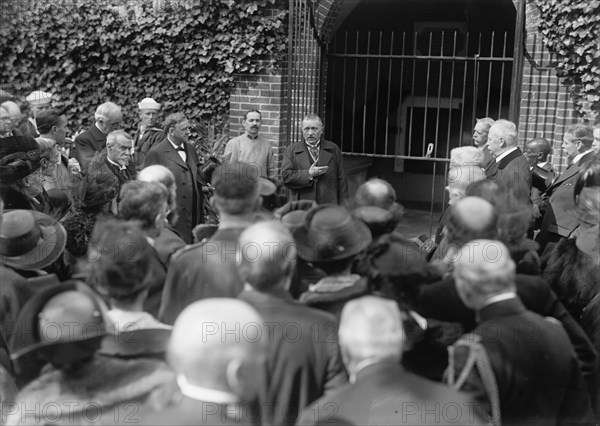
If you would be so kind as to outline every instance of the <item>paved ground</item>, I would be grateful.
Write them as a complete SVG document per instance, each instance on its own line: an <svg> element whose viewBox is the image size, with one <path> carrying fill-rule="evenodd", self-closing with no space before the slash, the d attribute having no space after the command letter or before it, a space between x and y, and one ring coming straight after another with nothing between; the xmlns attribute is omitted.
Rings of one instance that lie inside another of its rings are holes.
<svg viewBox="0 0 600 426"><path fill-rule="evenodd" d="M432 221L432 226L430 230L430 223L431 215L429 211L405 208L405 212L399 227L401 231L409 238L413 238L423 234L431 235L435 231L441 215L438 211L434 211Z"/></svg>

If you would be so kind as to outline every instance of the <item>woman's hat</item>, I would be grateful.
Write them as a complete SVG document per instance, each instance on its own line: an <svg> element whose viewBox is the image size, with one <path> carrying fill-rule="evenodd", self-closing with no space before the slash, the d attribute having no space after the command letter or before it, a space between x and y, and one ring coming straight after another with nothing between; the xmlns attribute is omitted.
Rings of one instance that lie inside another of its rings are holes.
<svg viewBox="0 0 600 426"><path fill-rule="evenodd" d="M330 262L348 258L359 253L369 246L372 240L372 236L367 226L361 221L354 218L346 208L340 206L324 204L316 207L308 211L303 226L294 231L294 237L298 246L299 257L309 262Z"/></svg>
<svg viewBox="0 0 600 426"><path fill-rule="evenodd" d="M29 373L22 370L34 367L39 361L40 354L46 359L55 360L66 364L75 361L99 348L102 338L107 334L106 327L106 316L107 308L101 298L82 282L71 281L46 288L35 294L23 307L17 321L16 331L10 343L11 358L15 363L16 368L24 373Z"/></svg>
<svg viewBox="0 0 600 426"><path fill-rule="evenodd" d="M45 268L57 260L64 251L66 242L66 232L63 226L52 217L37 211L29 210L14 210L4 213L2 229L0 236L0 254L3 264L22 270L33 270Z"/></svg>
<svg viewBox="0 0 600 426"><path fill-rule="evenodd" d="M33 138L25 136L13 136L4 138L0 144L0 174L4 183L14 183L29 175L41 167L41 152L38 144Z"/></svg>

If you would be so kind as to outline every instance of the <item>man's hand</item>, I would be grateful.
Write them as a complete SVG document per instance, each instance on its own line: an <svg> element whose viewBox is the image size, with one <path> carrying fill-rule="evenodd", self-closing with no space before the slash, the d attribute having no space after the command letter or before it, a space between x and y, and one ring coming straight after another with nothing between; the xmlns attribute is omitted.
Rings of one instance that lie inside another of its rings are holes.
<svg viewBox="0 0 600 426"><path fill-rule="evenodd" d="M319 176L323 174L328 170L328 166L316 166L317 161L316 161L310 166L309 170L309 174L311 178L313 178Z"/></svg>

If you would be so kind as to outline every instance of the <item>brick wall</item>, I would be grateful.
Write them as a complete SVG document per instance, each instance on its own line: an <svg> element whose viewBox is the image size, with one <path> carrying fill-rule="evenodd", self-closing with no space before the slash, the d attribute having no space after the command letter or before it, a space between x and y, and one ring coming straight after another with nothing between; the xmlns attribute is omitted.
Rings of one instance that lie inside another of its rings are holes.
<svg viewBox="0 0 600 426"><path fill-rule="evenodd" d="M577 114L569 94L569 88L563 85L557 75L553 64L555 60L548 50L544 47L541 34L538 30L539 11L528 1L526 12L526 27L524 59L521 100L519 119L519 131L521 147L525 142L537 137L544 137L553 145L553 154L551 159L556 171L563 171L566 165L567 159L561 148L565 127L578 121Z"/></svg>

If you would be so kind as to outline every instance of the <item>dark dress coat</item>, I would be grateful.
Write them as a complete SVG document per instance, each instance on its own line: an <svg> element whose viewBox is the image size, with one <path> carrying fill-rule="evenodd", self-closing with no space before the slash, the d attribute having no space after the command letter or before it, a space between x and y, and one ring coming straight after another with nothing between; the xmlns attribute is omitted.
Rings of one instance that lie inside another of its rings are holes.
<svg viewBox="0 0 600 426"><path fill-rule="evenodd" d="M586 424L592 420L591 405L573 348L563 327L527 310L518 297L493 303L485 307L479 312L480 322L473 333L481 337L481 342L487 352L497 383L502 425L524 425ZM472 369L466 389L480 394L483 388L478 374ZM456 371L461 371L466 361L466 351L455 351Z"/></svg>
<svg viewBox="0 0 600 426"><path fill-rule="evenodd" d="M597 364L598 356L591 343L581 328L560 302L545 281L539 277L518 274L516 278L516 291L526 308L542 316L554 317L561 322L580 361L582 374L586 380L591 380ZM422 287L415 310L424 317L447 322L459 323L465 333L476 327L475 312L464 305L457 292L453 276L440 281Z"/></svg>
<svg viewBox="0 0 600 426"><path fill-rule="evenodd" d="M175 230L179 233L186 243L192 243L192 231L195 226L202 222L203 216L202 191L197 170L199 162L198 156L194 147L189 143L185 143L186 155L185 163L168 139L165 139L149 150L145 160L144 167L157 164L167 167L175 175L176 187L176 201L179 214L179 219L174 225Z"/></svg>
<svg viewBox="0 0 600 426"><path fill-rule="evenodd" d="M575 215L574 188L582 166L594 158L594 153L590 152L582 157L578 162L571 165L558 177L554 181L543 195L549 197L547 202L542 206L545 210L539 233L536 238L543 251L548 242L557 242L560 237L568 237L578 225L579 221Z"/></svg>
<svg viewBox="0 0 600 426"><path fill-rule="evenodd" d="M291 190L291 201L302 200L312 200L320 204L328 203L341 204L348 199L348 185L341 150L336 144L325 140L321 140L320 151L317 166L329 166L327 172L311 181L309 177L309 169L313 162L307 147L304 141L298 142L290 146L286 150L283 160L281 172L284 185Z"/></svg>
<svg viewBox="0 0 600 426"><path fill-rule="evenodd" d="M167 137L165 132L161 129L157 128L150 128L145 130L143 134L141 132L139 127L133 138L134 148L133 162L137 169L141 170L145 162L145 159L149 150L161 142Z"/></svg>
<svg viewBox="0 0 600 426"><path fill-rule="evenodd" d="M74 158L76 158L83 172L87 170L89 164L97 153L101 152L106 146L106 141L107 135L101 132L94 122L85 132L83 132L75 138L75 147Z"/></svg>
<svg viewBox="0 0 600 426"><path fill-rule="evenodd" d="M236 253L238 238L244 228L228 228L218 230L212 237L205 241L188 246L173 255L168 270L160 307L158 318L163 323L172 325L182 310L190 304L198 300L213 297L237 297L244 287L237 270Z"/></svg>
<svg viewBox="0 0 600 426"><path fill-rule="evenodd" d="M355 382L347 385L331 395L323 397L304 410L297 425L325 425L329 424L352 425L436 425L453 424L457 425L486 424L480 409L470 397L443 385L404 371L398 364L390 362L379 362L368 366L358 372Z"/></svg>
<svg viewBox="0 0 600 426"><path fill-rule="evenodd" d="M269 336L267 366L268 375L266 392L263 393L260 406L265 408L262 414L262 424L282 425L294 423L301 410L320 397L333 391L348 381L339 350L337 333L338 325L337 320L333 315L304 306L293 300L285 290L273 289L267 293L251 290L242 292L238 297L255 308L268 326Z"/></svg>
<svg viewBox="0 0 600 426"><path fill-rule="evenodd" d="M110 173L114 175L118 180L119 193L122 185L126 182L135 179L136 172L133 166L131 165L126 166L126 168L122 170L117 166L113 164L108 161L107 157L105 157L96 163L95 159L93 165L88 171L91 173L106 174Z"/></svg>
<svg viewBox="0 0 600 426"><path fill-rule="evenodd" d="M154 240L154 247L158 253L160 259L162 263L168 266L172 255L178 250L186 245L185 241L181 237L170 225L165 225L158 236Z"/></svg>
<svg viewBox="0 0 600 426"><path fill-rule="evenodd" d="M507 188L514 188L518 194L530 194L532 184L530 168L529 162L518 146L516 149L503 158L498 162L492 162L489 167L485 170L486 176L489 180L493 181Z"/></svg>

